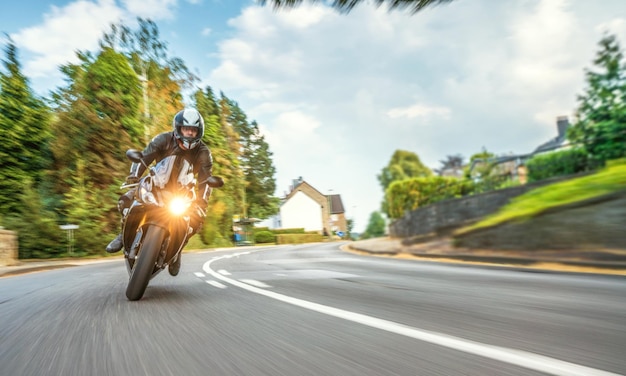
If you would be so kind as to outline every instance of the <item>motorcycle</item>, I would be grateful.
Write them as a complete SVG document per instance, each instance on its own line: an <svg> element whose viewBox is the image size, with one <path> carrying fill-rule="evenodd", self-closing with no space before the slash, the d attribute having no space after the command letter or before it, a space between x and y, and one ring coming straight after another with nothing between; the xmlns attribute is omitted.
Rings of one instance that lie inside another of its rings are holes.
<svg viewBox="0 0 626 376"><path fill-rule="evenodd" d="M143 164L149 172L138 183L121 185L121 189L135 189L133 202L124 214L123 235L124 255L129 277L126 295L132 302L142 298L150 280L180 257L182 250L193 230L190 226L190 218L193 210L199 210L198 215L205 216L204 212L195 205L196 195L195 188L197 182L193 173L193 165L183 158L175 155L166 157L150 168L145 162L141 151L131 149L126 152L127 158L134 162ZM220 188L224 183L221 177L211 176L206 182L211 188Z"/></svg>

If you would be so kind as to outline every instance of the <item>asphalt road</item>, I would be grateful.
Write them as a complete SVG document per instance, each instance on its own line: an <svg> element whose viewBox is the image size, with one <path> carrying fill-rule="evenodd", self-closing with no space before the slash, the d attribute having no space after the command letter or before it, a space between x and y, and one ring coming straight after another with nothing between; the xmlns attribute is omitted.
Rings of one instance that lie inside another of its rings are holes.
<svg viewBox="0 0 626 376"><path fill-rule="evenodd" d="M428 375L595 375L626 374L626 277L539 272L432 263L362 256L340 251L337 243L258 248L244 247L223 251L185 254L180 275L174 278L164 272L151 281L142 301L130 302L125 297L127 272L121 260L0 278L0 375Z"/></svg>

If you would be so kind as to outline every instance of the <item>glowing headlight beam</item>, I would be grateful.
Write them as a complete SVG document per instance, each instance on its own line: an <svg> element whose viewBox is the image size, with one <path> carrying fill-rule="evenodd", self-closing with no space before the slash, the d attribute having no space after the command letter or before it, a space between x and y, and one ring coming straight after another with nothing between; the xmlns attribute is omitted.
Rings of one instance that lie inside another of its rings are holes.
<svg viewBox="0 0 626 376"><path fill-rule="evenodd" d="M169 208L171 213L175 215L180 215L186 212L186 210L190 207L191 203L189 201L182 198L174 198L169 204Z"/></svg>

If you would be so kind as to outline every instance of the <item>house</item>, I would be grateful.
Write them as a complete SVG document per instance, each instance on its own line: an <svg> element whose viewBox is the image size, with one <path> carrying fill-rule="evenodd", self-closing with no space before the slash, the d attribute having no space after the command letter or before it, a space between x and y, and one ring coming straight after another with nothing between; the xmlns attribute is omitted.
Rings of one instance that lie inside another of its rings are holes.
<svg viewBox="0 0 626 376"><path fill-rule="evenodd" d="M334 233L338 231L346 233L347 225L343 203L340 195L336 194L324 195L307 182L301 178L294 180L290 190L284 198L280 208L280 228L303 228L307 231L316 231L322 234L327 233Z"/></svg>
<svg viewBox="0 0 626 376"><path fill-rule="evenodd" d="M480 173L481 167L492 165L490 176L509 176L514 179L518 179L523 183L525 183L527 171L526 172L525 162L534 156L555 151L569 148L570 144L566 137L570 124L567 116L559 116L557 119L557 136L542 144L535 148L532 152L524 154L512 154L486 159L475 159L469 166L470 176L474 179L481 179Z"/></svg>

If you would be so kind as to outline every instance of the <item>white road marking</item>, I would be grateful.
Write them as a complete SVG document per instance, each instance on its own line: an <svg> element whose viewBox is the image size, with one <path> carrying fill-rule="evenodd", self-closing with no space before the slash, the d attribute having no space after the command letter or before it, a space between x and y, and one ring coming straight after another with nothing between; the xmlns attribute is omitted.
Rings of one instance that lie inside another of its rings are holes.
<svg viewBox="0 0 626 376"><path fill-rule="evenodd" d="M223 270L219 270L218 273L219 273L226 276L231 275L228 271L221 269ZM225 257L228 258L230 257Z"/></svg>
<svg viewBox="0 0 626 376"><path fill-rule="evenodd" d="M490 345L445 334L411 327L406 325L357 313L296 298L259 288L224 276L221 269L218 273L211 269L211 263L227 257L222 256L214 258L206 262L203 266L204 271L218 279L251 292L290 304L321 313L397 334L472 354L515 365L521 367L555 375L572 376L620 376L617 374L568 362L525 351Z"/></svg>
<svg viewBox="0 0 626 376"><path fill-rule="evenodd" d="M238 281L248 284L261 288L270 288L271 286L259 281L251 279L242 279Z"/></svg>
<svg viewBox="0 0 626 376"><path fill-rule="evenodd" d="M227 286L219 282L211 280L206 280L206 284L207 283L215 287L223 289L227 288Z"/></svg>
<svg viewBox="0 0 626 376"><path fill-rule="evenodd" d="M193 273L197 276L197 277L202 278L206 275L205 274L198 272Z"/></svg>

